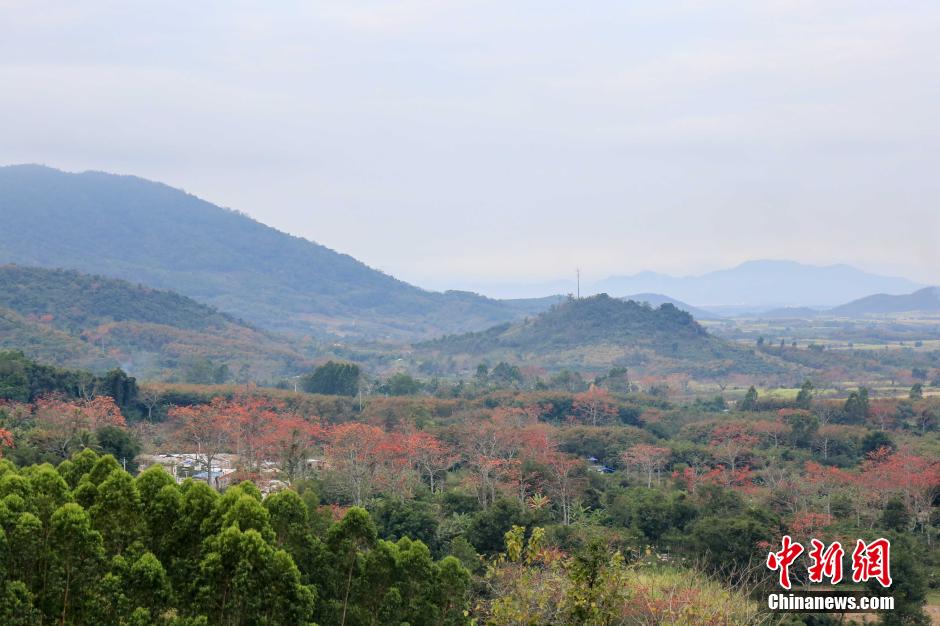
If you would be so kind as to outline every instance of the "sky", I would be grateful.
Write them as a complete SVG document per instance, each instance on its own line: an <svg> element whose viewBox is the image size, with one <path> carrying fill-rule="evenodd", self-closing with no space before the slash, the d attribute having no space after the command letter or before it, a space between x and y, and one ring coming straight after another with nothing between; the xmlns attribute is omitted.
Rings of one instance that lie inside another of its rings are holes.
<svg viewBox="0 0 940 626"><path fill-rule="evenodd" d="M70 171L101 170L158 180L348 254L395 276L428 288L470 288L497 295L501 285L572 280L576 266L586 281L650 270L680 275L698 274L753 259L782 258L817 264L845 263L926 283L940 283L940 37L940 4L934 1L798 0L652 1L457 0L182 2L0 0L0 164L41 163Z"/></svg>

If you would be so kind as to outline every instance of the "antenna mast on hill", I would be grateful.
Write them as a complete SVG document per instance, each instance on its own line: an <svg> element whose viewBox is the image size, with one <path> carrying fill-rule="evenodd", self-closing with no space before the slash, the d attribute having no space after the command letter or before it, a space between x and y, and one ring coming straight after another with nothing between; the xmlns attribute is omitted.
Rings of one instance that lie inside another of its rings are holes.
<svg viewBox="0 0 940 626"><path fill-rule="evenodd" d="M576 289L577 299L580 299L580 269L576 267L576 279L577 285Z"/></svg>

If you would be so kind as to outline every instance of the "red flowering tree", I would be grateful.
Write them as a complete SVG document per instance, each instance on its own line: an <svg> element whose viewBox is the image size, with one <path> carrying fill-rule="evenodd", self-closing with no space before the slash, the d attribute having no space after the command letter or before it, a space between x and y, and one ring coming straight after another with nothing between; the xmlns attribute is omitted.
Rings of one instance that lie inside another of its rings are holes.
<svg viewBox="0 0 940 626"><path fill-rule="evenodd" d="M571 420L594 426L608 421L617 415L618 411L607 390L592 384L588 390L574 396L572 408L573 412Z"/></svg>
<svg viewBox="0 0 940 626"><path fill-rule="evenodd" d="M863 463L861 478L864 487L874 493L884 494L880 503L883 507L885 497L899 496L912 514L912 525L920 527L930 540L930 516L934 501L940 491L940 460L917 455L908 448L903 448L893 452L887 448L882 448L870 454L868 459Z"/></svg>
<svg viewBox="0 0 940 626"><path fill-rule="evenodd" d="M537 408L498 407L488 418L467 421L461 431L461 454L469 469L472 483L476 487L478 498L482 507L486 508L494 502L500 487L510 481L520 484L519 466L520 462L520 452L524 445L524 431L537 423Z"/></svg>
<svg viewBox="0 0 940 626"><path fill-rule="evenodd" d="M241 467L249 473L257 474L260 470L262 462L268 454L269 448L278 429L279 415L277 410L283 410L283 405L258 396L246 396L227 403L228 416L234 429L235 445Z"/></svg>
<svg viewBox="0 0 940 626"><path fill-rule="evenodd" d="M167 412L175 427L177 439L181 442L195 446L198 458L205 461L210 484L212 484L213 461L223 452L230 450L235 439L241 414L241 408L231 402L220 397L214 397L209 404L173 407Z"/></svg>
<svg viewBox="0 0 940 626"><path fill-rule="evenodd" d="M294 481L304 470L309 453L324 436L324 430L316 419L308 419L291 412L277 414L273 429L262 439L261 444L265 454L277 459L282 474L289 484Z"/></svg>
<svg viewBox="0 0 940 626"><path fill-rule="evenodd" d="M34 416L38 429L34 440L48 451L63 457L68 457L74 449L88 447L93 441L92 433L105 426L126 427L125 420L114 400L108 396L100 396L93 399L85 399L70 401L55 397L40 398L35 405Z"/></svg>
<svg viewBox="0 0 940 626"><path fill-rule="evenodd" d="M407 447L402 437L395 433L388 433L377 427L359 423L346 423L330 427L325 431L326 441L325 452L329 466L346 490L347 494L356 506L361 506L375 493L383 488L401 490L406 488L407 471L410 467Z"/></svg>
<svg viewBox="0 0 940 626"><path fill-rule="evenodd" d="M10 448L14 446L14 441L13 434L9 431L5 429L0 429L0 457L2 457L2 452L3 448Z"/></svg>
<svg viewBox="0 0 940 626"><path fill-rule="evenodd" d="M443 490L443 478L448 470L458 462L460 457L451 447L429 433L422 431L417 431L406 436L405 443L410 458L421 475L427 479L432 495L437 488Z"/></svg>
<svg viewBox="0 0 940 626"><path fill-rule="evenodd" d="M549 471L549 477L548 484L550 492L556 500L560 509L563 525L569 525L571 520L571 513L572 505L583 487L584 481L581 471L584 465L583 461L553 449L547 456L544 461Z"/></svg>
<svg viewBox="0 0 940 626"><path fill-rule="evenodd" d="M756 446L759 441L758 437L751 433L749 428L745 423L727 422L716 426L711 433L710 447L716 458L727 462L728 467L732 473L737 469L738 462Z"/></svg>
<svg viewBox="0 0 940 626"><path fill-rule="evenodd" d="M670 457L671 451L669 448L657 446L649 444L637 444L626 450L621 456L626 466L637 470L646 476L647 480L647 487L651 489L654 473L658 477L661 471Z"/></svg>

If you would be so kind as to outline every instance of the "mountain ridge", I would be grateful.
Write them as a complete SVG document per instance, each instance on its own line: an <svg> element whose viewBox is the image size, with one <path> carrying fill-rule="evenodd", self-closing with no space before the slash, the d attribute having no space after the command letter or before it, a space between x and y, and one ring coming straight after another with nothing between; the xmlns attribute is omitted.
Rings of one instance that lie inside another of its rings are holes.
<svg viewBox="0 0 940 626"><path fill-rule="evenodd" d="M795 261L758 259L746 261L736 266L695 275L678 277L660 273L646 271L626 276L613 276L593 284L593 289L618 295L637 292L666 293L673 298L692 303L699 308L722 305L746 305L770 308L794 306L835 306L876 292L905 293L925 286L907 279L870 273L846 264L836 264L823 266L800 263Z"/></svg>
<svg viewBox="0 0 940 626"><path fill-rule="evenodd" d="M860 316L912 312L921 312L940 313L940 287L926 287L908 294L895 295L878 293L857 299L826 311L826 315L843 316Z"/></svg>
<svg viewBox="0 0 940 626"><path fill-rule="evenodd" d="M101 371L120 366L135 375L161 379L167 372L211 364L257 381L301 371L310 361L286 340L255 328L231 316L176 293L133 284L121 280L85 274L72 270L57 270L3 264L0 268L0 348L21 349L28 356L59 365Z"/></svg>
<svg viewBox="0 0 940 626"><path fill-rule="evenodd" d="M521 317L521 313L501 302L465 292L429 292L369 267L354 258L317 243L276 230L232 209L223 208L167 185L132 176L95 172L69 173L38 165L0 167L0 212L6 227L0 231L0 261L94 273L177 292L270 329L291 332L406 339L474 329Z"/></svg>

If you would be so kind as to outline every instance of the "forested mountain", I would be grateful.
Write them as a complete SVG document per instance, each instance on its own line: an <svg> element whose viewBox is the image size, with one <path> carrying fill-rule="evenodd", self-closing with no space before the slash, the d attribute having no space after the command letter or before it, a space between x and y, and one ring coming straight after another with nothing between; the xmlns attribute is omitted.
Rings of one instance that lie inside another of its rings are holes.
<svg viewBox="0 0 940 626"><path fill-rule="evenodd" d="M656 308L633 301L625 301L602 294L584 299L570 299L537 316L517 323L497 325L485 331L445 337L417 345L418 350L441 358L466 357L472 359L532 364L551 369L626 366L649 372L696 372L703 375L722 375L732 371L769 372L778 368L743 348L710 335L689 314L667 303Z"/></svg>
<svg viewBox="0 0 940 626"><path fill-rule="evenodd" d="M917 312L940 313L940 287L928 287L909 294L901 295L877 294L858 299L827 311L830 315L852 317L909 312Z"/></svg>
<svg viewBox="0 0 940 626"><path fill-rule="evenodd" d="M0 167L0 262L70 269L110 276L178 292L270 329L390 338L426 336L484 328L523 315L513 307L467 292L428 292L373 269L351 257L312 242L277 231L235 211L224 209L174 188L135 177L93 172L74 174L39 166Z"/></svg>
<svg viewBox="0 0 940 626"><path fill-rule="evenodd" d="M101 371L120 366L132 373L160 377L172 376L193 378L193 382L219 382L238 375L259 379L296 371L306 360L286 341L179 294L131 284L124 281L70 271L6 265L0 267L0 348L22 349L27 355L52 363Z"/></svg>

